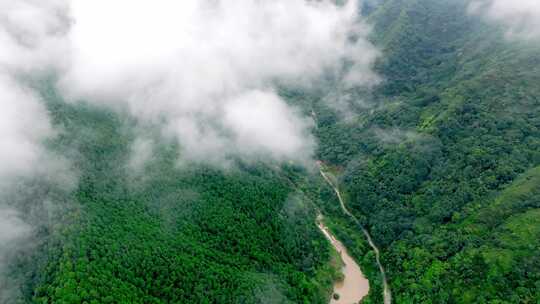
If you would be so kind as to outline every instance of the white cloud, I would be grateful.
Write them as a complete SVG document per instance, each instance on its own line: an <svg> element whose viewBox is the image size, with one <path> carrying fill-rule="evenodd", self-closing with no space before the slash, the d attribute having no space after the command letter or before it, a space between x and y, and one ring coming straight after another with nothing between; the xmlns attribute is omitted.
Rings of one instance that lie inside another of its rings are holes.
<svg viewBox="0 0 540 304"><path fill-rule="evenodd" d="M31 231L31 226L22 221L17 213L10 209L5 209L0 207L0 303L14 303L17 298L17 294L15 286L16 285L13 281L6 279L5 273L8 271L7 266L9 262L9 258L12 254L14 249L19 246L18 242L22 240L30 237Z"/></svg>
<svg viewBox="0 0 540 304"><path fill-rule="evenodd" d="M36 0L0 0L0 152L0 182L15 176L24 176L36 171L44 152L42 145L44 139L51 136L53 132L46 110L36 93L31 90L21 79L27 78L30 74L40 72L58 66L60 55L65 53L67 44L60 42L65 40L65 31L68 7L63 0L42 1Z"/></svg>
<svg viewBox="0 0 540 304"><path fill-rule="evenodd" d="M65 37L69 22L67 1L61 0L49 0L45 1L35 0L0 0L0 70L14 72L34 72L55 66L60 66L68 47Z"/></svg>
<svg viewBox="0 0 540 304"><path fill-rule="evenodd" d="M120 109L127 109L141 121L141 125L162 124L164 134L178 139L182 146L181 157L183 161L195 161L224 164L228 158L290 160L304 163L312 158L315 142L310 132L312 122L295 108L289 105L275 93L275 83L306 86L326 72L342 72L344 59L352 65L343 78L348 86L372 84L377 78L370 69L378 53L367 40L368 27L358 20L358 8L355 0L338 7L333 0L310 1L304 0L182 0L0 0L0 295L0 302L13 300L16 282L10 282L3 274L9 256L20 242L32 234L33 224L25 222L13 202L6 202L11 184L18 179L38 176L55 183L72 185L73 179L61 157L49 153L43 144L55 134L46 109L38 94L27 85L28 80L49 71L57 72L62 95L69 99L82 99ZM146 160L152 157L152 142L142 139L134 144L131 166L140 169ZM42 204L45 197L36 198L36 204Z"/></svg>
<svg viewBox="0 0 540 304"><path fill-rule="evenodd" d="M48 179L62 177L58 184L68 184L72 182L61 157L50 155L42 144L55 134L44 105L38 95L24 82L42 72L55 71L60 78L59 86L66 97L128 110L145 124L162 124L164 133L177 139L182 144L181 160L223 164L230 156L252 159L310 161L316 142L310 132L312 122L295 108L289 105L275 93L275 83L306 87L325 73L342 73L344 61L350 64L343 78L346 86L371 85L378 79L370 68L379 52L366 40L370 29L359 19L357 2L352 0L337 6L333 0L310 1L306 0L90 0L0 0L0 156L0 195L16 179L38 175ZM0 249L5 243L26 238L33 228L0 196ZM152 156L151 141L141 140L133 145L132 167L139 168ZM0 274L0 294L8 294L2 282L3 278ZM5 252L0 250L0 269L5 263Z"/></svg>
<svg viewBox="0 0 540 304"><path fill-rule="evenodd" d="M154 151L154 145L155 145L154 141L148 138L139 137L134 140L133 144L132 142L130 157L128 163L128 169L135 173L141 173L143 170L146 163L152 159Z"/></svg>
<svg viewBox="0 0 540 304"><path fill-rule="evenodd" d="M414 131L410 130L402 130L398 128L383 129L379 128L373 128L374 135L383 143L393 145L400 144L409 140L419 139L422 135Z"/></svg>
<svg viewBox="0 0 540 304"><path fill-rule="evenodd" d="M240 147L247 147L245 152L255 154L263 153L268 150L279 159L287 158L298 153L305 156L310 156L314 148L314 142L305 140L310 138L308 131L312 125L312 121L306 118L302 118L283 102L272 92L252 91L228 102L225 108L224 124L227 129L231 130L234 141Z"/></svg>
<svg viewBox="0 0 540 304"><path fill-rule="evenodd" d="M536 39L540 38L540 1L536 0L476 0L471 3L470 9L472 13L482 15L492 22L497 22L505 27L506 33L509 38L531 39Z"/></svg>
<svg viewBox="0 0 540 304"><path fill-rule="evenodd" d="M71 97L97 101L119 108L126 108L137 117L147 122L165 122L168 131L172 131L183 147L182 158L189 160L219 160L231 155L247 158L265 156L280 160L287 159L303 161L311 156L314 140L307 131L310 125L303 116L277 96L272 88L276 82L305 86L325 72L340 70L344 59L351 60L353 67L344 78L351 85L364 85L373 83L376 78L370 68L377 55L375 48L366 41L367 27L358 20L358 8L355 0L338 7L334 1L276 0L272 1L242 0L229 1L171 0L73 0L71 5L74 24L70 33L70 42L73 46L71 67L61 82L62 90ZM355 41L349 39L354 35L359 38Z"/></svg>
<svg viewBox="0 0 540 304"><path fill-rule="evenodd" d="M28 236L31 229L30 225L24 222L12 206L5 205L4 197L10 190L12 182L18 178L33 174L37 166L41 165L39 161L43 151L40 142L51 130L44 110L42 106L31 93L18 86L17 83L0 73L0 206L0 303L8 303L13 293L12 282L6 279L4 273L8 257L17 245L15 241Z"/></svg>
<svg viewBox="0 0 540 304"><path fill-rule="evenodd" d="M54 134L46 109L36 93L23 82L30 74L42 72L59 65L60 54L64 53L66 44L61 32L67 22L65 16L67 7L60 1L16 0L0 0L0 303L12 303L18 294L15 282L4 274L10 258L22 246L28 246L30 242L22 242L30 237L33 225L23 220L22 214L16 211L17 207L8 198L10 194L24 195L16 192L13 187L21 179L39 175L47 179L56 178L57 169L65 170L63 162L60 157L49 155L42 143ZM70 178L57 181L58 183L71 182ZM62 179L67 176L62 174Z"/></svg>
<svg viewBox="0 0 540 304"><path fill-rule="evenodd" d="M31 230L29 225L20 220L20 216L13 210L3 209L0 208L0 248L6 248L11 247L12 242L19 238L24 237L29 235ZM2 259L1 261L2 256L0 254L0 267L2 267Z"/></svg>
<svg viewBox="0 0 540 304"><path fill-rule="evenodd" d="M57 55L64 54L65 50L61 31L64 27L67 19L67 8L62 1L50 1L24 0L17 1L5 0L0 0L0 154L0 186L17 177L29 176L37 172L44 172L48 162L45 161L46 153L42 143L54 134L47 112L37 93L27 86L24 80L34 73L38 73L58 66ZM51 163L58 164L56 157Z"/></svg>
<svg viewBox="0 0 540 304"><path fill-rule="evenodd" d="M42 1L34 0L22 0L18 1L0 0L0 155L0 185L17 177L25 177L37 172L45 173L47 163L54 163L54 167L60 163L57 157L53 157L50 162L44 161L47 156L43 144L44 140L54 135L47 112L37 93L27 86L26 81L36 73L59 67L60 54L65 54L67 49L65 39L68 7L63 0Z"/></svg>
<svg viewBox="0 0 540 304"><path fill-rule="evenodd" d="M47 114L42 103L39 102L37 97L29 90L19 86L16 82L5 75L0 75L0 106L2 110L0 112L0 179L5 178L10 178L16 175L23 176L27 175L34 171L43 152L41 141L48 136L52 134L52 129L48 120Z"/></svg>

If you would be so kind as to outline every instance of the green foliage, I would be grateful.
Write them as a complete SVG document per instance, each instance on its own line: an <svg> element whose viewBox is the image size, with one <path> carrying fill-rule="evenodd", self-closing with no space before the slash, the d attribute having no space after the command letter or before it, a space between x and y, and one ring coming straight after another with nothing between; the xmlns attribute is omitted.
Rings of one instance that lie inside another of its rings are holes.
<svg viewBox="0 0 540 304"><path fill-rule="evenodd" d="M330 246L315 225L315 211L296 191L280 171L261 164L239 164L235 169L223 170L193 164L180 166L176 164L178 149L177 144L163 140L154 146L154 156L140 173L129 168L130 147L135 138L133 122L110 112L84 104L68 105L58 101L52 90L43 90L55 123L64 130L53 144L59 152L64 153L79 171L79 183L73 198L78 208L67 213L75 220L62 224L63 232L49 237L45 251L47 261L36 272L38 279L32 285L33 293L27 293L27 300L36 303L324 303L329 296L336 270L330 264Z"/></svg>
<svg viewBox="0 0 540 304"><path fill-rule="evenodd" d="M318 93L281 89L281 95L316 119L315 133L320 144L316 155L336 171L348 207L370 232L380 249L396 303L538 303L540 299L540 87L540 47L530 42L507 42L500 31L467 13L468 0L365 0L364 13L373 25L373 41L384 52L375 68L385 81L370 94L352 88L348 94L363 101L353 120L344 120L324 100L328 83L318 85ZM177 165L178 143L161 140L156 144L153 157L141 172L133 172L128 165L135 124L129 118L83 104L68 105L61 102L50 87L41 88L55 122L63 131L51 146L70 160L79 171L79 184L74 194L52 191L56 199L73 204L61 215L62 223L46 227L40 232L46 239L37 255L22 256L12 271L24 272L26 303L324 303L330 298L332 281L338 278L330 247L313 223L319 207L326 216L329 227L359 261L372 286L367 303L380 303L382 291L373 255L358 226L343 215L334 193L315 173L288 166L276 170L272 165L238 163L236 169L224 171L199 165Z"/></svg>
<svg viewBox="0 0 540 304"><path fill-rule="evenodd" d="M507 42L497 29L466 13L468 1L386 0L371 11L369 18L374 25L373 41L383 48L383 55L376 68L386 81L372 95L373 109L359 112L354 122L340 121L319 99L312 102L318 118L317 134L320 140L319 158L342 169L340 181L346 194L348 206L369 230L380 247L396 303L536 303L540 301L539 286L538 212L540 183L538 169L540 162L540 86L540 46L524 42ZM376 301L372 292L369 301ZM371 275L372 286L377 279Z"/></svg>

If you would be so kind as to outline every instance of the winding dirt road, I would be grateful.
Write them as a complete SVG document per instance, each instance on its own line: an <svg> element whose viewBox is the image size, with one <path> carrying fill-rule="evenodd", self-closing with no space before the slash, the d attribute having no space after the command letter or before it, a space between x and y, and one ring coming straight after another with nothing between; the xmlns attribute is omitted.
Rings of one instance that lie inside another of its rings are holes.
<svg viewBox="0 0 540 304"><path fill-rule="evenodd" d="M322 162L318 162L319 168L320 173L325 180L333 189L337 196L340 203L342 209L344 213L353 219L355 223L357 223L359 227L361 227L362 231L375 254L377 264L383 281L383 294L384 304L391 304L392 302L391 290L387 281L386 273L380 261L380 252L378 248L373 241L369 233L361 224L358 220L347 208L345 204L336 182L332 181L332 179L329 174L324 171Z"/></svg>

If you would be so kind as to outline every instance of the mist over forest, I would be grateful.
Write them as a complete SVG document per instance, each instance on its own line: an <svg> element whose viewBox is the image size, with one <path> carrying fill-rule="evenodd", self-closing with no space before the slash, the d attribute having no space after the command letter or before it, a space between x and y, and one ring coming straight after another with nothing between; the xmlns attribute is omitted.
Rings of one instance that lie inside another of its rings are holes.
<svg viewBox="0 0 540 304"><path fill-rule="evenodd" d="M538 303L540 295L540 2L533 0L268 0L153 0L0 0L0 303L343 303L349 299L339 286L349 282L343 255L355 260L370 288L355 303ZM337 249L331 238L338 240L346 252Z"/></svg>

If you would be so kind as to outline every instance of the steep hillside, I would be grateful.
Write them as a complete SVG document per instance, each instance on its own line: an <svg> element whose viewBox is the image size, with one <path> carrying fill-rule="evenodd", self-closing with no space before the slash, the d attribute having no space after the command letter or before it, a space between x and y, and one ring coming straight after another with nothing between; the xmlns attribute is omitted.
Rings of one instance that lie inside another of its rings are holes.
<svg viewBox="0 0 540 304"><path fill-rule="evenodd" d="M179 167L177 163L178 148L175 143L164 139L154 146L149 158L136 168L131 159L136 127L131 119L94 106L84 104L72 105L63 103L51 88L46 87L43 92L55 121L63 130L61 136L51 144L55 151L70 159L80 173L78 185L74 193L64 193L56 197L70 202L72 208L60 211L62 220L43 224L43 246L34 254L21 255L11 268L13 275L23 272L26 280L23 303L267 303L269 298L274 303L325 303L337 271L329 265L330 247L315 225L315 209L280 172L279 168L257 163L246 164L240 163L228 170L192 164Z"/></svg>
<svg viewBox="0 0 540 304"><path fill-rule="evenodd" d="M102 40L108 30L92 31L105 0L88 16L79 47L89 51L71 59L76 69L35 65L36 75L26 75L23 67L14 68L20 91L45 104L44 119L51 122L50 133L32 141L52 159L64 163L71 177L64 180L41 173L52 167L36 158L40 168L19 179L7 177L16 186L1 198L0 211L9 210L21 224L24 236L8 235L9 248L0 252L0 303L84 304L113 303L236 303L241 304L328 303L334 282L339 278L337 255L315 224L321 214L327 227L356 259L370 283L369 295L362 303L383 303L383 282L387 278L394 303L488 303L495 304L540 303L540 43L536 40L508 39L503 28L470 12L470 0L365 0L361 12L368 27L356 24L357 7L330 0L319 6L297 0L290 14L286 1L250 1L229 7L210 0L211 11L193 1L185 7L169 2L169 7L192 9L195 19L180 19L161 8L149 20L160 20L164 13L172 25L190 29L178 37L167 21L141 35L157 44L159 61L131 27L139 28L139 15L130 15L128 25ZM32 25L25 30L53 36L51 44L70 31L66 16L52 22L67 5L54 8L44 23L55 25L49 32ZM0 58L0 80L12 74ZM340 82L349 75L364 78L354 85ZM98 55L96 71L86 56L96 51ZM125 62L123 54L136 46L142 48ZM147 2L135 11L143 15L155 5ZM16 32L16 44L26 44L25 32ZM115 41L122 34L129 34L131 45ZM109 42L118 49L110 59L109 46L94 42ZM65 87L83 87L82 98ZM113 27L118 17L111 12L107 25ZM39 10L21 20L51 12ZM349 62L366 74L355 74ZM16 128L16 135L30 133ZM120 4L114 12L125 13ZM297 24L309 22L307 30Z"/></svg>
<svg viewBox="0 0 540 304"><path fill-rule="evenodd" d="M321 142L320 157L341 169L342 188L348 193L348 204L368 228L382 249L396 303L536 303L539 299L539 248L535 242L539 207L537 169L532 169L540 163L540 64L540 47L534 42L508 41L497 28L468 13L468 1L387 0L374 7L369 17L374 26L373 40L384 50L377 68L385 80L369 99L372 105L371 110L361 111L353 122L343 122L326 113L327 109L315 100L314 107L319 114L317 133Z"/></svg>

